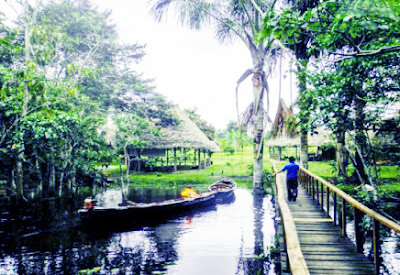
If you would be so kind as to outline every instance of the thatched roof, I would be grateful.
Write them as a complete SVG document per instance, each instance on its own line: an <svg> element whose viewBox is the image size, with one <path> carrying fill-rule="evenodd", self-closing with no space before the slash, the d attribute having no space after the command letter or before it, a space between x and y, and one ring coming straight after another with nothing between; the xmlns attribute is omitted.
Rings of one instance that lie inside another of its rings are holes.
<svg viewBox="0 0 400 275"><path fill-rule="evenodd" d="M300 146L300 135L296 132L297 125L292 110L286 106L282 99L280 99L276 116L273 124L271 130L271 138L266 142L266 146L278 146L282 147L291 146ZM319 128L313 133L308 133L308 146L320 146L327 143L331 142L332 140L330 137L330 132Z"/></svg>
<svg viewBox="0 0 400 275"><path fill-rule="evenodd" d="M145 143L141 148L146 149L171 149L175 148L194 149L201 149L213 152L221 150L216 143L212 141L206 136L192 120L190 120L186 113L180 109L176 108L176 113L180 121L178 125L174 126L170 126L162 129L160 135L156 136L154 135L140 136L139 140Z"/></svg>
<svg viewBox="0 0 400 275"><path fill-rule="evenodd" d="M273 138L286 137L294 137L296 130L296 122L294 118L292 110L286 106L283 100L284 99L280 99L278 105L277 113L271 129L271 135Z"/></svg>
<svg viewBox="0 0 400 275"><path fill-rule="evenodd" d="M333 141L331 137L330 138L331 133L325 130L321 129L317 129L315 133L311 134L312 133L308 133L308 145L311 146L321 146L321 145L329 143ZM282 147L293 146L300 146L300 135L295 136L291 138L292 137L288 137L280 136L282 137L267 140L266 145L267 146L278 146Z"/></svg>

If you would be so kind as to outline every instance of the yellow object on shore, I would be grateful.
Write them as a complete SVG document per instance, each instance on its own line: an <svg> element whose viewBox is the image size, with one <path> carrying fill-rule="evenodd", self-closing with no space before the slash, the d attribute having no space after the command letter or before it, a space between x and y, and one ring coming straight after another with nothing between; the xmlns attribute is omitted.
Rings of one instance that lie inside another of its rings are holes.
<svg viewBox="0 0 400 275"><path fill-rule="evenodd" d="M187 187L181 191L181 195L182 197L191 198L195 198L199 197L199 196L195 190L191 187Z"/></svg>

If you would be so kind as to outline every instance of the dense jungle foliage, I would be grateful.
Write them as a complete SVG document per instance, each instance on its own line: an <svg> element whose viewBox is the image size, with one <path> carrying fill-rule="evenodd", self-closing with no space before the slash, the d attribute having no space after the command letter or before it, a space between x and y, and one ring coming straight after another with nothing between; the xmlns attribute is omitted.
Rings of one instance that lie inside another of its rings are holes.
<svg viewBox="0 0 400 275"><path fill-rule="evenodd" d="M43 3L39 1L32 7L28 2L12 1L7 3L20 13L12 23L5 15L0 20L0 188L10 194L25 197L29 195L46 197L73 192L83 186L101 183L101 175L97 167L108 164L127 142L135 143L134 135L144 128L150 129L177 122L170 103L153 91L151 81L145 79L133 69L145 54L145 46L138 44L123 44L119 41L115 25L110 21L110 13L99 11L91 2L84 0L60 0ZM109 123L111 117L115 123ZM117 131L120 136L114 138Z"/></svg>

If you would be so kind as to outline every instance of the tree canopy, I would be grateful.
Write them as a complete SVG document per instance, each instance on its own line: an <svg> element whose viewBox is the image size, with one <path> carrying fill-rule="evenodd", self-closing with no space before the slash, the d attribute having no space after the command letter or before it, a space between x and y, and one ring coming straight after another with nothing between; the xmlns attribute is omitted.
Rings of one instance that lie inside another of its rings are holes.
<svg viewBox="0 0 400 275"><path fill-rule="evenodd" d="M398 65L400 54L399 1L384 0L338 1L334 0L318 1L315 6L309 6L299 10L292 6L275 12L264 20L265 27L260 36L274 36L288 47L292 47L302 41L313 41L307 44L307 54L315 57L310 64L303 66L299 72L299 77L304 77L307 81L306 89L301 94L297 103L301 108L299 116L310 118L301 121L302 125L311 131L318 125L322 124L334 133L338 144L338 150L343 147L346 154L353 162L359 182L374 184L375 178L370 172L369 164L374 162L374 150L371 150L368 131L375 130L381 125L388 105L392 105L399 100L399 70ZM346 146L344 137L347 132L351 138L352 142Z"/></svg>
<svg viewBox="0 0 400 275"><path fill-rule="evenodd" d="M172 109L172 105L163 97L155 93L151 81L143 78L141 74L134 71L135 65L145 54L145 46L138 44L123 44L119 41L117 31L110 19L110 12L100 10L87 0L59 0L43 3L39 1L34 5L19 1L12 2L21 13L16 22L16 27L7 26L0 20L0 152L0 188L4 188L12 195L27 196L26 188L42 196L62 195L66 192L73 192L85 185L100 184L101 174L96 167L109 164L116 154L123 151L123 147L148 124L157 127L178 123ZM133 117L131 125L114 122L119 128L120 147L112 148L105 138L103 130L107 121L115 117Z"/></svg>

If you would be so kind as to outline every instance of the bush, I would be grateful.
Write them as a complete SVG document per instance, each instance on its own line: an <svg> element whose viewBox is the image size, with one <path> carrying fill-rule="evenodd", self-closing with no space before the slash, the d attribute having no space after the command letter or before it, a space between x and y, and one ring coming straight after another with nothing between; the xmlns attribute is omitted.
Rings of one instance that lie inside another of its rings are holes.
<svg viewBox="0 0 400 275"><path fill-rule="evenodd" d="M226 147L222 150L226 153L233 154L235 153L235 149L229 146Z"/></svg>

